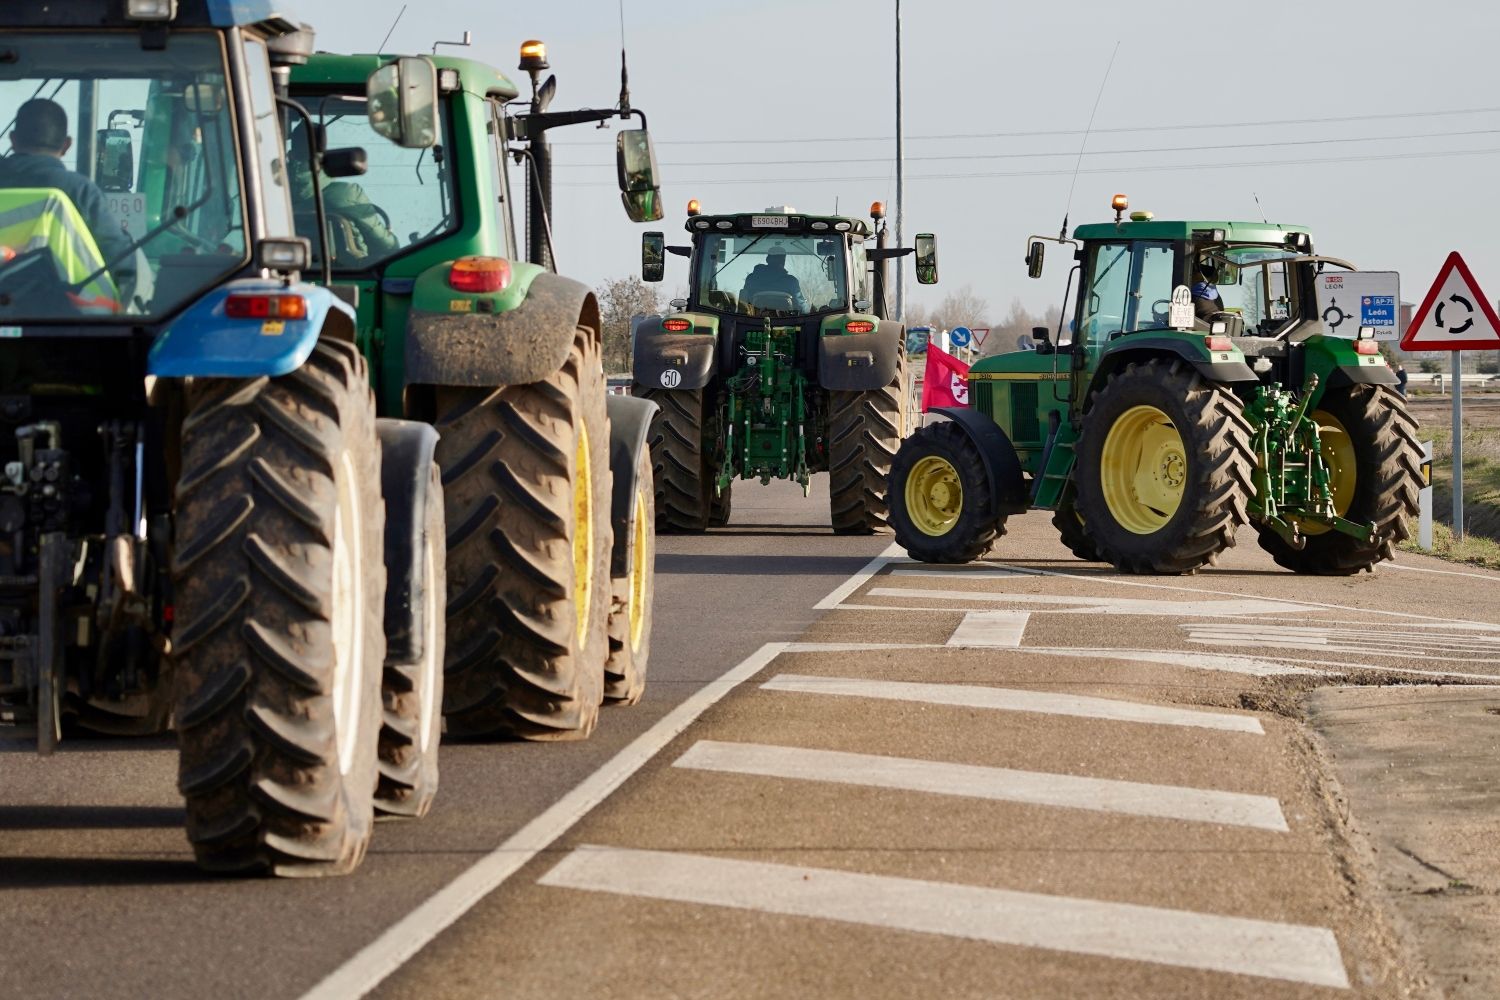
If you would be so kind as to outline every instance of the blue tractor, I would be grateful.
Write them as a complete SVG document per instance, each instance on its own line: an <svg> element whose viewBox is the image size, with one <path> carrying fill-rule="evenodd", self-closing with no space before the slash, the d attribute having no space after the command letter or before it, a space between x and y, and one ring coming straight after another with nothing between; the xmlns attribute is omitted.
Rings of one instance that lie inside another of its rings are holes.
<svg viewBox="0 0 1500 1000"><path fill-rule="evenodd" d="M443 651L443 508L430 425L377 417L365 358L356 346L353 293L305 281L310 245L297 236L290 187L298 171L346 176L362 172L361 149L328 150L306 112L285 96L290 71L312 52L312 30L262 0L79 0L0 6L0 492L0 723L49 754L67 729L123 734L177 733L188 837L203 868L331 875L354 869L366 852L376 811L420 816L436 793ZM308 139L287 151L296 125Z"/></svg>

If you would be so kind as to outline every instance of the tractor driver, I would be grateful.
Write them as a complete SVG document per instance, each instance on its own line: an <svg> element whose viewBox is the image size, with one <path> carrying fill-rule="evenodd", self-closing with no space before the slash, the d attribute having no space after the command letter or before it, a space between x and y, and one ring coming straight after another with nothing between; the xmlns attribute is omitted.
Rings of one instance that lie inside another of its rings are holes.
<svg viewBox="0 0 1500 1000"><path fill-rule="evenodd" d="M1191 287L1191 292L1196 318L1200 320L1207 320L1217 313L1224 311L1224 304L1216 286L1218 278L1218 268L1211 260L1202 259L1197 263L1195 281Z"/></svg>
<svg viewBox="0 0 1500 1000"><path fill-rule="evenodd" d="M0 160L0 189L50 188L59 190L70 200L90 230L104 262L112 266L117 280L124 281L127 277L122 271L134 271L133 260L123 258L133 242L120 224L109 212L104 194L88 177L65 167L62 159L72 146L67 114L60 105L50 99L38 98L24 102L16 112L11 137L12 155ZM62 248L53 248L56 255Z"/></svg>
<svg viewBox="0 0 1500 1000"><path fill-rule="evenodd" d="M747 277L739 297L742 303L753 304L754 295L770 292L790 295L797 313L807 312L799 280L785 269L785 253L773 253L767 255L764 263L756 266Z"/></svg>

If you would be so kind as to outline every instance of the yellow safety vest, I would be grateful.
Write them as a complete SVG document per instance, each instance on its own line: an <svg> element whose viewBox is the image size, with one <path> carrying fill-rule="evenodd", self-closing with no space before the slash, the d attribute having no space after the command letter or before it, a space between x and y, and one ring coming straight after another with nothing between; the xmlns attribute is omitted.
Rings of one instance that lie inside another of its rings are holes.
<svg viewBox="0 0 1500 1000"><path fill-rule="evenodd" d="M0 188L0 258L10 257L4 249L19 255L45 247L56 262L61 280L73 286L100 272L80 288L69 292L69 298L87 315L109 315L121 312L118 289L108 271L101 271L105 262L92 233L70 198L57 188Z"/></svg>

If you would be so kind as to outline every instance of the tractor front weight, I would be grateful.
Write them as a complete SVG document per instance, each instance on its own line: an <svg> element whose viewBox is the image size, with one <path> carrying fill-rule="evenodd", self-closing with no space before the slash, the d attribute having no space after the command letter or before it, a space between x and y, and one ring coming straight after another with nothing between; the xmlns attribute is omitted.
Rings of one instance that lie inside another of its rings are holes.
<svg viewBox="0 0 1500 1000"><path fill-rule="evenodd" d="M806 417L807 380L794 364L796 327L774 328L768 319L764 328L747 330L743 350L744 363L738 373L727 381L725 458L716 479L716 492L721 494L735 478L759 478L764 485L774 478L795 479L807 494L811 480L807 462Z"/></svg>

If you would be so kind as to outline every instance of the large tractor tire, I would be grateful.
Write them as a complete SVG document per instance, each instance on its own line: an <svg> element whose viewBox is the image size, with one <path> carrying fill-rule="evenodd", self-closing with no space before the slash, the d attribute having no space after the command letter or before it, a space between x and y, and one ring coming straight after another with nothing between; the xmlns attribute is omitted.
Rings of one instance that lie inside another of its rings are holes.
<svg viewBox="0 0 1500 1000"><path fill-rule="evenodd" d="M437 459L442 470L447 522L447 640L444 708L449 736L467 738L506 736L531 740L582 739L593 732L602 698L610 595L609 558L612 541L606 391L596 334L580 326L565 365L544 381L491 389L438 388L436 395Z"/></svg>
<svg viewBox="0 0 1500 1000"><path fill-rule="evenodd" d="M713 422L706 410L705 390L646 390L640 395L658 405L648 436L653 470L657 531L664 533L700 533L706 530L712 520L715 443L704 436Z"/></svg>
<svg viewBox="0 0 1500 1000"><path fill-rule="evenodd" d="M905 440L894 458L888 482L889 518L897 541L914 558L924 562L958 564L981 558L1004 532L1005 515L996 513L996 502L979 448L958 424L946 420L922 428Z"/></svg>
<svg viewBox="0 0 1500 1000"><path fill-rule="evenodd" d="M1312 522L1301 524L1305 545L1297 550L1268 527L1257 525L1259 543L1280 566L1299 573L1317 575L1351 575L1395 556L1395 546L1409 535L1406 519L1417 514L1421 477L1421 451L1417 436L1417 423L1398 394L1388 386L1354 385L1327 391L1311 417L1318 425L1322 455L1329 467L1335 512L1357 524L1375 524L1376 536L1367 542Z"/></svg>
<svg viewBox="0 0 1500 1000"><path fill-rule="evenodd" d="M835 534L871 534L890 531L886 485L905 431L906 361L903 351L892 383L880 389L857 392L830 392L829 419L830 514Z"/></svg>
<svg viewBox="0 0 1500 1000"><path fill-rule="evenodd" d="M321 340L302 369L276 379L195 379L183 428L183 470L176 486L177 532L172 568L175 597L173 645L177 686L175 721L181 751L179 786L186 799L188 837L201 867L224 871L268 870L285 876L347 873L361 862L371 834L381 711L380 674L384 651L384 517L374 405L363 357L352 344Z"/></svg>
<svg viewBox="0 0 1500 1000"><path fill-rule="evenodd" d="M1094 397L1084 419L1077 450L1076 474L1077 508L1101 557L1126 573L1189 574L1214 563L1219 553L1235 544L1235 531L1247 522L1255 462L1250 428L1238 399L1227 390L1202 378L1192 367L1173 358L1126 364Z"/></svg>
<svg viewBox="0 0 1500 1000"><path fill-rule="evenodd" d="M384 714L379 743L379 779L376 795L376 810L389 815L419 817L427 814L437 793L439 781L438 759L442 725L443 671L446 624L446 543L440 471L435 463L430 466L427 501L421 538L424 587L420 596L422 640L420 657L414 662L386 662L383 675L382 692Z"/></svg>
<svg viewBox="0 0 1500 1000"><path fill-rule="evenodd" d="M645 690L653 617L655 538L655 492L652 483L652 468L649 451L643 449L638 459L637 486L632 502L628 529L630 533L630 560L627 574L613 580L609 626L609 655L605 667L605 699L613 703L636 704Z"/></svg>
<svg viewBox="0 0 1500 1000"><path fill-rule="evenodd" d="M1064 493L1059 505L1053 512L1052 523L1059 533L1060 541L1080 560L1094 562L1106 561L1101 554L1076 506L1076 497L1072 488L1068 488Z"/></svg>
<svg viewBox="0 0 1500 1000"><path fill-rule="evenodd" d="M729 524L732 514L732 494L734 483L730 482L712 498L710 508L709 527L723 527Z"/></svg>

